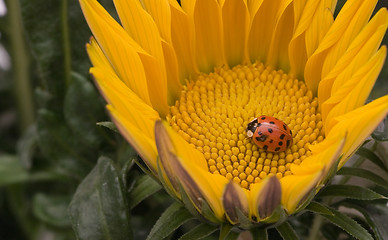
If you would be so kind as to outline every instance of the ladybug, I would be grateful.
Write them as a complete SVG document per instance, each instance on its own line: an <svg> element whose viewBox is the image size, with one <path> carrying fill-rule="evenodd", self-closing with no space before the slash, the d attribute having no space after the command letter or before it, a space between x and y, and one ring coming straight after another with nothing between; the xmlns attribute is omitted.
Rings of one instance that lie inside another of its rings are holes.
<svg viewBox="0 0 388 240"><path fill-rule="evenodd" d="M252 138L253 142L259 147L269 152L279 152L284 151L291 146L293 141L292 136L292 132L288 126L282 121L274 117L266 116L264 115L254 119L248 123L246 130L248 137Z"/></svg>

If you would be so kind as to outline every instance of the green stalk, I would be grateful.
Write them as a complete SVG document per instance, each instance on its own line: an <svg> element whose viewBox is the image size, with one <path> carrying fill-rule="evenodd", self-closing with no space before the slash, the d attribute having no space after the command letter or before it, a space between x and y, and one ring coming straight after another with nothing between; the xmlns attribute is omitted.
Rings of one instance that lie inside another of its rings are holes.
<svg viewBox="0 0 388 240"><path fill-rule="evenodd" d="M68 86L71 80L71 52L69 36L68 12L68 1L66 0L62 0L61 11L61 15L62 35L62 45L63 49L64 67L64 79L67 86Z"/></svg>
<svg viewBox="0 0 388 240"><path fill-rule="evenodd" d="M13 81L14 93L17 105L20 130L23 131L34 122L34 103L32 93L32 87L29 70L29 58L24 40L22 23L21 10L20 5L18 0L7 0L8 11L9 29L10 36L11 52L13 72Z"/></svg>

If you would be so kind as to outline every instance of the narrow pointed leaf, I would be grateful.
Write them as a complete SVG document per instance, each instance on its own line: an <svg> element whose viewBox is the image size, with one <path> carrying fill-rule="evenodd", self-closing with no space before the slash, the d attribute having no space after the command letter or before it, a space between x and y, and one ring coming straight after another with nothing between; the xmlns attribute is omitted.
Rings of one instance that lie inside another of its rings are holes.
<svg viewBox="0 0 388 240"><path fill-rule="evenodd" d="M119 132L117 128L114 124L114 123L109 121L106 121L102 122L97 122L96 124L97 126L101 126L109 129L117 133Z"/></svg>
<svg viewBox="0 0 388 240"><path fill-rule="evenodd" d="M384 240L388 238L388 210L385 205L378 204L374 205L366 204L362 202L356 201L345 201L340 204L346 207L355 209L359 212L364 216L367 223L373 231L375 240Z"/></svg>
<svg viewBox="0 0 388 240"><path fill-rule="evenodd" d="M145 199L155 193L161 189L161 185L149 176L147 175L142 175L137 181L132 191L130 192L129 197L129 205L132 210L138 204Z"/></svg>
<svg viewBox="0 0 388 240"><path fill-rule="evenodd" d="M371 181L376 184L385 188L388 188L388 183L385 179L374 173L368 170L359 168L347 167L343 167L336 173L339 175L344 175L358 177L366 179Z"/></svg>
<svg viewBox="0 0 388 240"><path fill-rule="evenodd" d="M159 240L163 239L167 237L183 224L189 220L193 218L193 217L180 203L176 202L166 209L166 210L161 216L155 224L147 238L147 240Z"/></svg>
<svg viewBox="0 0 388 240"><path fill-rule="evenodd" d="M371 134L372 138L378 141L388 141L388 132L379 132L377 131Z"/></svg>
<svg viewBox="0 0 388 240"><path fill-rule="evenodd" d="M327 206L324 205L320 203L316 202L312 202L305 208L308 210L315 213L327 215L334 215Z"/></svg>
<svg viewBox="0 0 388 240"><path fill-rule="evenodd" d="M100 157L97 164L93 169L81 183L78 187L69 207L69 214L77 239L84 240L97 240L101 239L108 240L128 240L132 239L132 233L128 210L128 206L120 179L119 175L110 159L104 157Z"/></svg>
<svg viewBox="0 0 388 240"><path fill-rule="evenodd" d="M359 148L356 153L361 156L364 157L372 162L388 173L388 169L385 165L384 161L381 160L375 153L368 149L363 147Z"/></svg>
<svg viewBox="0 0 388 240"><path fill-rule="evenodd" d="M287 221L276 227L277 230L283 238L285 240L298 240L299 238L296 234L296 233L290 224Z"/></svg>
<svg viewBox="0 0 388 240"><path fill-rule="evenodd" d="M322 190L318 195L318 197L342 197L360 200L368 200L385 199L385 197L384 196L364 187L348 185L330 185L322 189Z"/></svg>
<svg viewBox="0 0 388 240"><path fill-rule="evenodd" d="M210 225L203 223L201 223L192 229L188 232L183 235L179 240L199 240L204 238L208 236L217 230L219 229L215 226Z"/></svg>
<svg viewBox="0 0 388 240"><path fill-rule="evenodd" d="M321 215L332 223L339 227L355 238L361 240L373 240L372 236L370 235L366 229L365 229L353 219L343 214L336 210L332 209L329 209L334 213L333 217L332 215Z"/></svg>

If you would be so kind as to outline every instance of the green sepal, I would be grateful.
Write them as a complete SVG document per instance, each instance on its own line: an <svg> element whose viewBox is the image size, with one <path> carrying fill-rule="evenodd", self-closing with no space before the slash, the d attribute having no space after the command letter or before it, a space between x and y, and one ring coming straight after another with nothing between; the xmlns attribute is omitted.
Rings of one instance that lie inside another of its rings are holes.
<svg viewBox="0 0 388 240"><path fill-rule="evenodd" d="M224 223L222 224L221 225L219 239L219 240L223 240L227 239L227 237L232 231L233 227L234 226L228 223Z"/></svg>
<svg viewBox="0 0 388 240"><path fill-rule="evenodd" d="M143 175L136 181L135 185L129 194L129 205L130 209L132 209L145 199L158 191L162 188L161 185L148 175Z"/></svg>
<svg viewBox="0 0 388 240"><path fill-rule="evenodd" d="M344 230L346 232L355 238L361 240L373 240L373 238L366 229L364 229L361 225L351 218L344 214L334 209L330 208L330 211L332 211L333 215L322 214L321 216L322 216L328 220L333 224Z"/></svg>
<svg viewBox="0 0 388 240"><path fill-rule="evenodd" d="M261 223L268 224L275 224L280 222L284 222L287 218L288 216L285 211L281 204L273 211L273 212L270 216L260 221Z"/></svg>
<svg viewBox="0 0 388 240"><path fill-rule="evenodd" d="M219 229L218 228L218 227L211 225L203 223L201 223L199 224L188 232L183 235L178 239L181 240L199 240L204 238L210 235Z"/></svg>
<svg viewBox="0 0 388 240"><path fill-rule="evenodd" d="M324 197L342 197L360 200L371 200L386 199L386 197L371 190L360 186L346 185L331 185L327 186L318 193L317 197L321 198Z"/></svg>
<svg viewBox="0 0 388 240"><path fill-rule="evenodd" d="M292 227L288 222L289 221L286 221L276 227L277 230L283 238L285 240L298 240L299 238L296 233Z"/></svg>
<svg viewBox="0 0 388 240"><path fill-rule="evenodd" d="M168 207L157 221L151 230L151 231L147 237L147 240L161 240L166 238L178 228L186 222L194 218L186 209L182 204L178 202L174 202L173 204Z"/></svg>

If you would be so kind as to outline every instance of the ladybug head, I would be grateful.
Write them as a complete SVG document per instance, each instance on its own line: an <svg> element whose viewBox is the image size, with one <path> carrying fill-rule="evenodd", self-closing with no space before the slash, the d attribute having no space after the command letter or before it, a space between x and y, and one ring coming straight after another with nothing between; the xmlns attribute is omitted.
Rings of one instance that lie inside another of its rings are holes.
<svg viewBox="0 0 388 240"><path fill-rule="evenodd" d="M258 119L256 118L254 119L250 122L248 124L246 129L247 135L248 137L252 137L258 125Z"/></svg>

